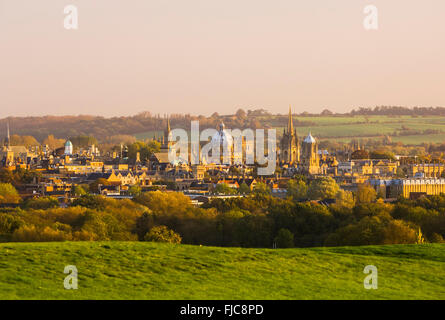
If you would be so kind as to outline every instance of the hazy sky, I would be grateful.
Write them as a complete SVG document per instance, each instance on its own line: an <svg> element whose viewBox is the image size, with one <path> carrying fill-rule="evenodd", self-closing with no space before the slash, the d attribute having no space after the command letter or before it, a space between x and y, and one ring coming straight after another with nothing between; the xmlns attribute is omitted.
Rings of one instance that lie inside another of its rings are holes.
<svg viewBox="0 0 445 320"><path fill-rule="evenodd" d="M340 112L361 106L390 105L419 106L445 106L445 0L439 0L128 0L0 0L0 117L38 115L93 114L105 116L131 115L143 111L158 113L227 114L239 109L265 108L273 112L285 113L290 103L296 112L318 112L326 108ZM379 9L379 31L366 31L363 26L364 6L374 4ZM79 30L65 30L63 8L71 3L79 9Z"/></svg>

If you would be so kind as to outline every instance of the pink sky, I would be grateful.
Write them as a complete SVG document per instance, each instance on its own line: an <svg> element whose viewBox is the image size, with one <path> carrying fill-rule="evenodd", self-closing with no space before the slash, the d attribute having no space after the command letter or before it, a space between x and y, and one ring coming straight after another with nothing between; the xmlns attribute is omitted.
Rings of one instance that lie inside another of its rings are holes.
<svg viewBox="0 0 445 320"><path fill-rule="evenodd" d="M326 108L343 113L359 106L392 105L415 106L445 106L445 1L441 0L273 0L38 0L0 0L0 117L38 115L94 114L106 117L135 114L142 111L157 113L227 114L239 109L265 108L275 113L286 113L290 103L296 112L318 112ZM367 31L363 28L364 6L373 3L379 10L379 31ZM64 30L64 5L75 4L79 11L79 31Z"/></svg>

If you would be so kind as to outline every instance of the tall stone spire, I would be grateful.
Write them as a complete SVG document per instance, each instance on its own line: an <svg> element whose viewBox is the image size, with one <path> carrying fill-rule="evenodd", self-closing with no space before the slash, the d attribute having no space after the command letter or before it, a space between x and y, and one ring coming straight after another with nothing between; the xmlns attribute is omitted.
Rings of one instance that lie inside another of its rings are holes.
<svg viewBox="0 0 445 320"><path fill-rule="evenodd" d="M170 142L169 140L169 136L171 132L170 118L167 115L167 124L164 130L164 133L160 139L161 147L162 150L165 150L170 148L170 145L174 142Z"/></svg>
<svg viewBox="0 0 445 320"><path fill-rule="evenodd" d="M10 133L9 122L7 122L7 134L5 143L6 147L8 147L9 149L10 145Z"/></svg>
<svg viewBox="0 0 445 320"><path fill-rule="evenodd" d="M170 119L167 115L167 126L164 132L164 141L168 141L170 132L171 132Z"/></svg>
<svg viewBox="0 0 445 320"><path fill-rule="evenodd" d="M291 106L289 106L289 110L288 127L288 134L292 135L294 133L293 124L292 115Z"/></svg>

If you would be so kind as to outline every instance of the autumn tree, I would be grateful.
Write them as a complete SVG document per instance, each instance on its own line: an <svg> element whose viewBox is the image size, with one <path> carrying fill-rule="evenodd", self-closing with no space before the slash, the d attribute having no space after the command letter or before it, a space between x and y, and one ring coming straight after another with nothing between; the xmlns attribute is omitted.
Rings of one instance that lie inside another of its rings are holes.
<svg viewBox="0 0 445 320"><path fill-rule="evenodd" d="M287 188L287 193L288 197L290 197L296 200L303 199L307 198L307 194L308 188L305 182L301 180L292 180L292 179L288 181Z"/></svg>
<svg viewBox="0 0 445 320"><path fill-rule="evenodd" d="M55 149L63 147L65 142L67 142L63 139L58 139L53 136L55 135L48 135L47 138L44 139L42 144L44 145L48 145L50 149Z"/></svg>
<svg viewBox="0 0 445 320"><path fill-rule="evenodd" d="M229 184L224 183L220 183L214 188L214 192L217 194L221 194L230 195L236 193L236 190L235 190L228 185Z"/></svg>
<svg viewBox="0 0 445 320"><path fill-rule="evenodd" d="M159 152L160 148L160 143L156 141L151 141L147 143L141 141L137 141L129 146L128 149L128 157L131 159L136 159L137 155L138 152L140 156L140 160L143 161L147 160L153 153L158 152Z"/></svg>
<svg viewBox="0 0 445 320"><path fill-rule="evenodd" d="M334 179L330 177L322 177L314 180L310 183L308 190L308 194L309 198L313 200L334 199L336 198L336 196L340 189L338 185Z"/></svg>
<svg viewBox="0 0 445 320"><path fill-rule="evenodd" d="M15 204L20 202L21 198L13 185L9 183L0 183L0 203L11 203Z"/></svg>
<svg viewBox="0 0 445 320"><path fill-rule="evenodd" d="M238 193L243 195L248 194L252 191L250 190L249 186L245 183L244 182L242 183L241 184L238 189Z"/></svg>
<svg viewBox="0 0 445 320"><path fill-rule="evenodd" d="M168 229L166 226L160 225L162 226L156 226L150 229L150 231L145 235L144 240L146 241L159 242L172 243L177 244L181 243L182 239L180 235L172 230Z"/></svg>
<svg viewBox="0 0 445 320"><path fill-rule="evenodd" d="M257 194L267 195L271 193L271 191L268 185L262 182L258 182L254 187L253 191L256 195Z"/></svg>
<svg viewBox="0 0 445 320"><path fill-rule="evenodd" d="M356 193L356 197L357 203L368 203L373 202L375 201L377 197L377 193L375 189L371 186L368 184L360 184Z"/></svg>

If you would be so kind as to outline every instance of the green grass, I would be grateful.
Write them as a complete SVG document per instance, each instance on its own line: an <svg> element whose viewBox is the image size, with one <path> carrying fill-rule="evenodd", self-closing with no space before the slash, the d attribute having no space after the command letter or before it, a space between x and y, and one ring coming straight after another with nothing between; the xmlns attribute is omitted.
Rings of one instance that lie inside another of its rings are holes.
<svg viewBox="0 0 445 320"><path fill-rule="evenodd" d="M391 137L392 141L395 142L401 142L405 144L414 145L419 145L423 143L445 143L445 134L431 134L429 135L413 135L403 136Z"/></svg>
<svg viewBox="0 0 445 320"><path fill-rule="evenodd" d="M379 116L329 117L300 117L294 116L294 120L314 123L314 125L308 126L298 126L295 121L295 127L299 136L304 137L311 131L314 136L321 139L333 139L339 141L346 142L358 137L375 139L380 138L384 135L389 135L395 141L400 141L406 144L414 145L418 145L425 142L430 143L441 143L445 142L445 117L437 116L418 117L404 116ZM422 132L428 129L437 130L441 132L437 134L424 134L404 136L395 136L393 132L400 132L403 127ZM282 122L279 122L277 117L259 117L263 123L276 128L279 135L283 132ZM147 131L135 135L136 138L140 140L153 138L155 131ZM157 131L156 136L161 136L163 132Z"/></svg>
<svg viewBox="0 0 445 320"><path fill-rule="evenodd" d="M62 243L0 243L0 299L445 299L445 245L411 245L296 249L250 249L206 247L135 242L66 242ZM79 290L65 290L63 284L65 276L63 272L65 265L76 265L79 273ZM365 290L363 284L364 277L363 268L367 265L375 265L378 269L378 290Z"/></svg>

